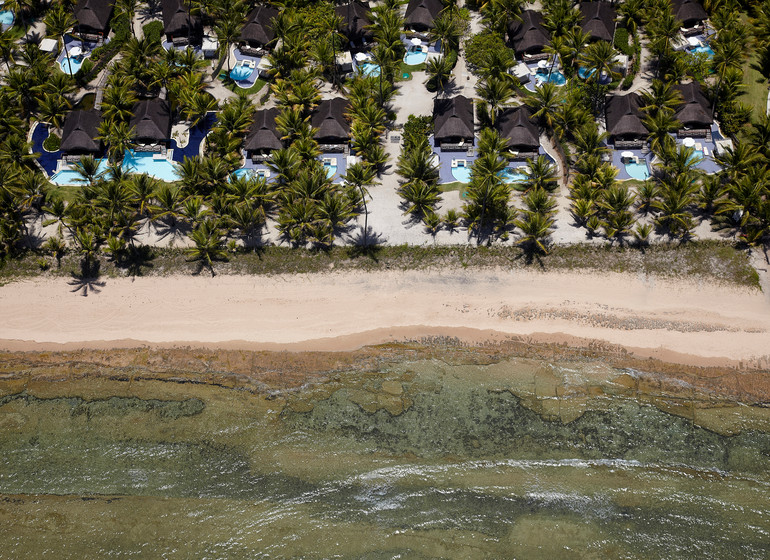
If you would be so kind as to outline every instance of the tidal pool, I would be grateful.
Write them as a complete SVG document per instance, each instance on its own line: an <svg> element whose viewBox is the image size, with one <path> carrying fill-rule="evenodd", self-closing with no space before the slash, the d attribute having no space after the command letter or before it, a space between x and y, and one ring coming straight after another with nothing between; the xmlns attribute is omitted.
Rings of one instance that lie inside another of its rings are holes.
<svg viewBox="0 0 770 560"><path fill-rule="evenodd" d="M449 364L440 360L392 361L373 371L342 371L295 389L249 391L171 378L160 380L121 370L101 377L0 383L0 530L5 537L0 557L237 558L697 558L707 551L709 558L765 558L770 545L770 441L767 408L723 405L713 415L704 400L641 391L636 372L614 369L599 362L561 363L513 359L483 365Z"/></svg>

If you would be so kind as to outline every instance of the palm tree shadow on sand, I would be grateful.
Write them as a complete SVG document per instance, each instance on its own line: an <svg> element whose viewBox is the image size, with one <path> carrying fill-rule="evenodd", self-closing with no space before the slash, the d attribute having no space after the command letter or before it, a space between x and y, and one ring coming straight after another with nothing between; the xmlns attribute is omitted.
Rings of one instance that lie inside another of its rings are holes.
<svg viewBox="0 0 770 560"><path fill-rule="evenodd" d="M81 269L80 273L73 273L71 280L67 283L71 288L71 293L80 293L83 297L87 297L90 293L99 294L106 284L104 280L99 280L100 264L98 260L91 263L84 261L81 264Z"/></svg>

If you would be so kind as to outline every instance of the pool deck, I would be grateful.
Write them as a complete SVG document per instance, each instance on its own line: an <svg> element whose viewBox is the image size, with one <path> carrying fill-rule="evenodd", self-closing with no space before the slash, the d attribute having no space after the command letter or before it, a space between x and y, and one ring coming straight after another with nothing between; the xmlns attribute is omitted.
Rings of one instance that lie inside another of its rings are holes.
<svg viewBox="0 0 770 560"><path fill-rule="evenodd" d="M79 58L83 59L90 57L91 53L98 45L96 42L82 41L78 38L67 35L64 38L64 49L57 55L56 60L57 65L61 65L62 61L66 59L65 53L69 51L72 48L76 46L84 48L84 52ZM74 72L75 73L79 72L79 68ZM60 70L61 66L59 66Z"/></svg>
<svg viewBox="0 0 770 560"><path fill-rule="evenodd" d="M645 161L650 172L652 169L652 160L654 156L651 152L644 153L639 149L614 149L611 151L612 165L618 169L617 180L624 180L635 179L627 173L621 155L624 152L631 152L640 161Z"/></svg>
<svg viewBox="0 0 770 560"><path fill-rule="evenodd" d="M179 147L175 139L171 139L171 147L173 150L173 161L181 162L185 157L190 158L200 155L201 146L206 136L213 126L216 121L216 112L209 112L196 126L189 129L189 138L186 147Z"/></svg>
<svg viewBox="0 0 770 560"><path fill-rule="evenodd" d="M332 178L332 183L339 184L343 182L343 176L345 175L347 168L347 155L340 153L322 153L317 159L320 161L326 158L336 158L337 166L336 172ZM253 163L251 159L245 157L245 153L241 152L244 159L244 163L238 170L250 170L254 171L263 170L267 170L270 168L264 163Z"/></svg>
<svg viewBox="0 0 770 560"><path fill-rule="evenodd" d="M235 45L231 50L232 56L236 59L236 64L240 64L243 61L250 61L254 63L254 69L247 79L241 80L234 80L235 84L244 89L248 89L252 87L259 78L259 66L262 61L262 57L243 54Z"/></svg>

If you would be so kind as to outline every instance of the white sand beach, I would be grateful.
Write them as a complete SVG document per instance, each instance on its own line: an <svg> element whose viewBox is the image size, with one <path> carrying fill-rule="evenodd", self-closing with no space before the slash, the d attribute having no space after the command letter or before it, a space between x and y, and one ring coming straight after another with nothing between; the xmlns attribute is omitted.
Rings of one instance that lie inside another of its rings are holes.
<svg viewBox="0 0 770 560"><path fill-rule="evenodd" d="M190 276L104 279L84 292L83 286L63 278L20 281L0 287L0 348L11 350L50 350L92 347L128 347L146 344L168 346L217 346L248 349L349 350L368 344L433 336L452 336L475 343L515 337L535 342L558 342L574 346L621 345L638 356L694 365L739 365L746 368L770 366L770 298L760 291L710 283L615 274L551 273L479 269L461 270L354 272L283 276Z"/></svg>

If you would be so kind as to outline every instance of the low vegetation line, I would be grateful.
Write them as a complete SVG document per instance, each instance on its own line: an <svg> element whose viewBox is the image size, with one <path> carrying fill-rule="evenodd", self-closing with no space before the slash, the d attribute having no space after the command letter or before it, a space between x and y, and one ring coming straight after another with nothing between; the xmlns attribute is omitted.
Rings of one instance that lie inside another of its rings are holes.
<svg viewBox="0 0 770 560"><path fill-rule="evenodd" d="M748 253L736 250L729 242L696 241L681 245L653 245L642 251L634 247L581 244L554 247L550 254L534 257L515 246L497 245L480 247L464 246L375 246L365 250L359 247L334 247L328 250L311 250L272 246L228 254L227 260L215 264L218 274L240 274L263 275L355 271L461 269L479 270L494 268L517 270L610 272L651 275L669 278L698 279L754 288L760 288L757 271L751 266ZM184 249L152 248L139 262L118 262L100 257L97 274L108 277L143 276L166 276L201 272L200 263L190 263ZM32 277L79 277L82 269L79 255L65 254L59 263L37 251L29 251L24 257L8 261L0 271L0 284Z"/></svg>

